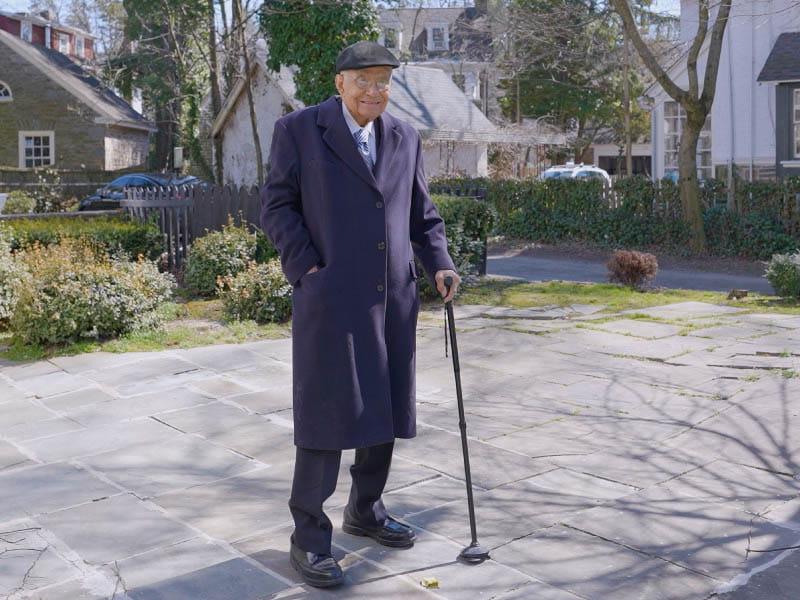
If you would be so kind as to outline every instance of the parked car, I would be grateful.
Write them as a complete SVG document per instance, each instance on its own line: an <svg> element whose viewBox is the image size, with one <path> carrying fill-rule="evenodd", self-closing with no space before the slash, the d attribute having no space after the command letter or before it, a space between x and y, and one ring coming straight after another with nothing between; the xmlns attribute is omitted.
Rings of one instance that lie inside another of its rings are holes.
<svg viewBox="0 0 800 600"><path fill-rule="evenodd" d="M151 188L180 185L198 185L206 183L194 176L177 177L167 174L130 173L120 176L96 191L96 193L81 200L79 204L79 210L83 211L92 210L112 210L120 207L120 201L126 197L126 188Z"/></svg>
<svg viewBox="0 0 800 600"><path fill-rule="evenodd" d="M605 184L610 186L612 182L608 173L604 169L591 165L577 164L569 162L564 165L559 165L553 166L544 171L540 176L540 180L555 179L577 179L586 180L597 179L602 180Z"/></svg>

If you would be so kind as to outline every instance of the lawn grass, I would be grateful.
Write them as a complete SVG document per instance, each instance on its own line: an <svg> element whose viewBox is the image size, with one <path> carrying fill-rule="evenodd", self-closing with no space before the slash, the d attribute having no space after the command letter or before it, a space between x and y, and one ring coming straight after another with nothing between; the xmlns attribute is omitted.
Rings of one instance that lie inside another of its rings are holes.
<svg viewBox="0 0 800 600"><path fill-rule="evenodd" d="M604 306L603 313L612 313L627 310L643 309L655 306L692 301L733 306L754 312L800 314L800 303L781 299L776 297L753 294L741 300L728 300L726 293L676 289L661 289L643 292L613 284L592 284L556 281L537 283L495 279L484 279L479 284L471 286L458 296L457 304L476 304L522 308L549 306L563 307L578 304ZM629 319L637 315L628 315Z"/></svg>
<svg viewBox="0 0 800 600"><path fill-rule="evenodd" d="M23 361L101 351L118 353L152 351L283 338L290 336L291 323L259 325L252 321L228 322L223 318L221 302L216 299L179 300L175 303L169 303L162 308L165 325L159 329L131 333L116 339L102 341L88 340L57 347L46 347L18 344L9 333L0 331L0 360ZM604 306L603 311L597 315L599 321L616 319L613 313L681 302L694 301L735 306L753 312L800 314L800 303L756 294L740 300L728 300L726 293L668 289L640 292L612 284L590 284L566 282L529 283L525 282L485 278L478 283L464 289L456 299L456 304L477 304L521 308L551 306L563 307L578 304ZM441 302L435 300L424 303L424 309L441 310ZM624 318L645 318L656 321L673 322L630 312ZM689 332L693 326L684 324Z"/></svg>

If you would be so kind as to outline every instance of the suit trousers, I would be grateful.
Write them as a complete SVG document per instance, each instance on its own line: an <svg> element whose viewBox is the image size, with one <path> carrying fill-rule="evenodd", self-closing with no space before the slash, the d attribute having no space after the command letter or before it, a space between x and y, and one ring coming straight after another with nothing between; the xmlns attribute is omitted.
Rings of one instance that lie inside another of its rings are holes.
<svg viewBox="0 0 800 600"><path fill-rule="evenodd" d="M289 504L290 510L295 523L294 540L296 545L303 550L319 554L331 554L332 524L323 510L323 504L335 491L341 459L341 450L320 450L297 447L293 482ZM381 498L389 473L394 445L394 441L383 444L355 450L355 462L350 468L352 483L345 516L359 524L370 526L381 525L386 521L387 513Z"/></svg>

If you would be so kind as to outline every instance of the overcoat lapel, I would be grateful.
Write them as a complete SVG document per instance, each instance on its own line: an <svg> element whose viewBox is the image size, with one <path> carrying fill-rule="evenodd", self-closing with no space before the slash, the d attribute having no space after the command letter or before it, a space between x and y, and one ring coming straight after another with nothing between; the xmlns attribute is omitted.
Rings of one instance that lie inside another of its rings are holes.
<svg viewBox="0 0 800 600"><path fill-rule="evenodd" d="M340 100L335 97L331 97L321 105L318 113L317 124L325 129L323 139L330 149L353 171L369 185L377 189L377 181L358 152L356 145L348 128L343 115Z"/></svg>
<svg viewBox="0 0 800 600"><path fill-rule="evenodd" d="M378 147L377 160L374 169L375 177L379 190L385 190L387 183L386 179L390 170L390 166L393 164L394 156L402 141L402 137L393 119L394 118L384 112L376 121L376 125L380 128L380 143Z"/></svg>

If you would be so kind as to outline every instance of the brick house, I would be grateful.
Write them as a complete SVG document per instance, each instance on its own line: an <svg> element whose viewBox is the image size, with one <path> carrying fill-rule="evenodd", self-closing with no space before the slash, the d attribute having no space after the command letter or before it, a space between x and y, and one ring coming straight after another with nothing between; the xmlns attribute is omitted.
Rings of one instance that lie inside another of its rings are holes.
<svg viewBox="0 0 800 600"><path fill-rule="evenodd" d="M52 165L59 169L113 170L137 166L145 163L149 150L149 134L156 129L128 104L63 53L41 44L30 43L4 30L0 30L0 167L34 168Z"/></svg>
<svg viewBox="0 0 800 600"><path fill-rule="evenodd" d="M80 61L92 61L94 57L94 37L89 33L80 29L56 22L49 10L37 14L29 13L0 11L0 30L6 31L19 38L32 44L55 50Z"/></svg>

